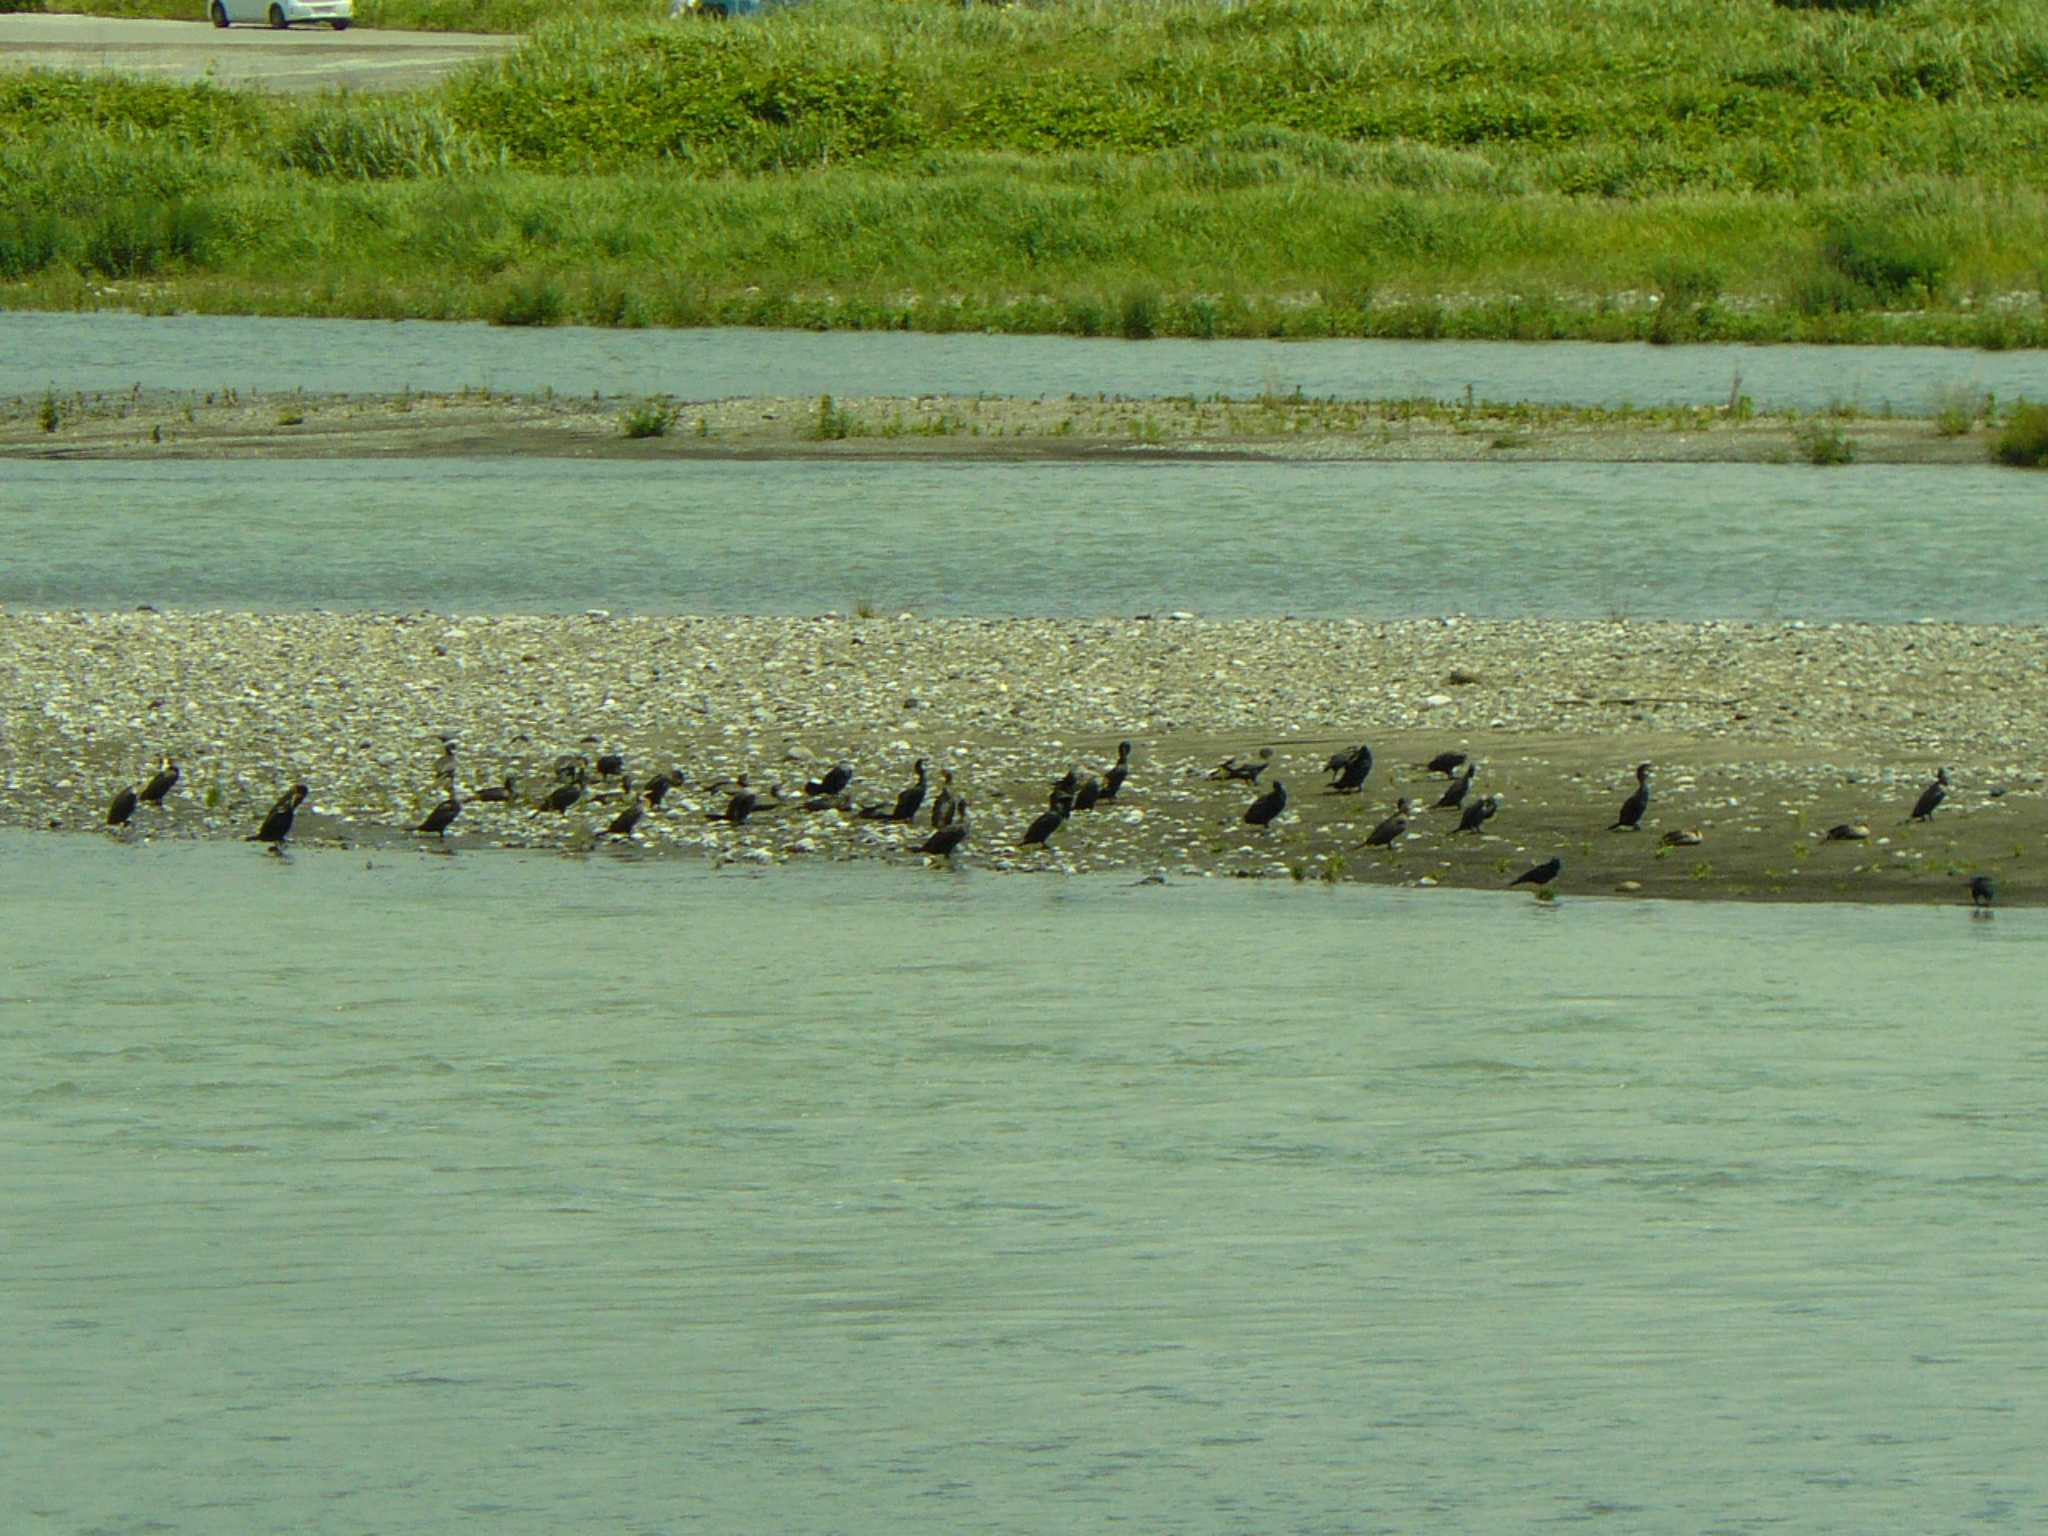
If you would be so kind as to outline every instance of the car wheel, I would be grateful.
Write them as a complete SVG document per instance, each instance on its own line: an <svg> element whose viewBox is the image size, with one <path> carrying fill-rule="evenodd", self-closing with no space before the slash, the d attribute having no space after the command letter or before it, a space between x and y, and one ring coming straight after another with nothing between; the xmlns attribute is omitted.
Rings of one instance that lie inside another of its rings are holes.
<svg viewBox="0 0 2048 1536"><path fill-rule="evenodd" d="M269 25L274 29L285 29L288 24L280 5L273 3L269 8L268 15Z"/></svg>
<svg viewBox="0 0 2048 1536"><path fill-rule="evenodd" d="M215 0L210 9L210 18L214 27L223 29L229 26L229 19L223 5L220 0Z"/></svg>
<svg viewBox="0 0 2048 1536"><path fill-rule="evenodd" d="M349 19L335 19L330 22L330 26L334 31L339 32L347 30L351 24Z"/></svg>

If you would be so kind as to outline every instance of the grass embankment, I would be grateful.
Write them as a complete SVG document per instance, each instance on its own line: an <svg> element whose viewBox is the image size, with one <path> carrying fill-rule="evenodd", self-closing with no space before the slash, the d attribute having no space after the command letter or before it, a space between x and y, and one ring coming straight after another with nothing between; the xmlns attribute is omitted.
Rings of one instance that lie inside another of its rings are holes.
<svg viewBox="0 0 2048 1536"><path fill-rule="evenodd" d="M185 87L37 75L0 80L0 300L18 306L120 306L552 323L793 325L1154 335L1378 335L2048 343L2048 44L2037 0L1924 0L1852 11L1683 0L1393 6L1381 0L974 9L890 0L817 2L734 26L583 20L546 27L515 55L413 96L293 101Z"/></svg>

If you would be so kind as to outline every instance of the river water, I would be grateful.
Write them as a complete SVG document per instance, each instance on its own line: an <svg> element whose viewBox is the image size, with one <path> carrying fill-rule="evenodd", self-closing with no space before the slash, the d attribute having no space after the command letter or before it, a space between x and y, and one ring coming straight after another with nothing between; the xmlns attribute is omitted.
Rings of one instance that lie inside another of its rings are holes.
<svg viewBox="0 0 2048 1536"><path fill-rule="evenodd" d="M1607 345L1580 343L1341 341L1120 341L1008 336L686 330L503 329L480 324L0 312L0 397L148 389L390 393L483 387L506 392L721 398L755 395L1225 396L1238 399L1299 390L1316 397L1463 399L1613 406L1725 403L1736 385L1762 410L1816 410L1839 404L1929 416L1952 394L2048 397L2048 358L2039 352L1976 352L1962 349Z"/></svg>
<svg viewBox="0 0 2048 1536"><path fill-rule="evenodd" d="M888 464L442 460L12 463L0 488L0 602L52 607L368 608L385 610L813 613L867 606L932 615L1099 615L1184 609L1216 616L1489 616L2008 621L2048 621L2048 589L2036 562L2012 557L2048 536L2048 503L2037 476L1990 467L1476 464Z"/></svg>
<svg viewBox="0 0 2048 1536"><path fill-rule="evenodd" d="M195 1532L1154 1530L1198 1532L1514 1531L1596 1520L1633 1532L2038 1529L2048 1516L2048 1338L2039 1278L2048 1259L2048 1062L2034 1010L2048 945L2023 913L1521 900L1435 891L1060 880L862 869L717 872L676 861L346 854L1 835L0 980L4 1504L15 1530Z"/></svg>

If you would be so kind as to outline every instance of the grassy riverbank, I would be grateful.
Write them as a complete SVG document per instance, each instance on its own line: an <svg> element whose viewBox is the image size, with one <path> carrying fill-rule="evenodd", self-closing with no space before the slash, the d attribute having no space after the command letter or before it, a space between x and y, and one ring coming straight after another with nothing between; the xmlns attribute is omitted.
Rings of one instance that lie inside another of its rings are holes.
<svg viewBox="0 0 2048 1536"><path fill-rule="evenodd" d="M2001 347L2048 344L2048 48L2029 0L1926 0L1857 10L1646 0L1579 5L1463 0L1422 10L1366 0L1228 8L1187 3L997 9L819 0L746 25L668 25L586 13L537 32L517 54L411 96L300 101L185 87L36 75L0 79L0 304L618 324L745 324L1107 334L1922 341Z"/></svg>

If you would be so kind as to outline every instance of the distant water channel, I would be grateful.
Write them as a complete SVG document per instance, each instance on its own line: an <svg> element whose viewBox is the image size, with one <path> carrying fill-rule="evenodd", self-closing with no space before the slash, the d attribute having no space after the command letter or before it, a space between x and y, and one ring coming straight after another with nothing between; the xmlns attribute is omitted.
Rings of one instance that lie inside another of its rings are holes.
<svg viewBox="0 0 2048 1536"><path fill-rule="evenodd" d="M2048 589L2034 560L2012 557L2048 536L2048 505L2037 478L1992 468L1595 465L641 463L435 460L11 463L0 485L0 601L31 606L433 609L458 612L549 611L814 613L865 604L926 614L1091 616L1185 609L1211 615L1669 617L2048 622Z"/></svg>
<svg viewBox="0 0 2048 1536"><path fill-rule="evenodd" d="M700 330L503 329L481 324L0 312L0 397L145 389L390 393L484 387L503 392L617 396L663 394L696 400L762 395L1228 396L1236 399L1297 390L1319 397L1477 399L1609 406L1723 403L1736 382L1761 410L1816 410L1840 403L1928 416L1952 393L2048 398L2048 355L1920 347L1876 348L1602 345L1588 343L1124 341L1012 336Z"/></svg>
<svg viewBox="0 0 2048 1536"><path fill-rule="evenodd" d="M1599 1521L1625 1531L2039 1530L2048 1519L2048 1336L2040 1326L2048 1133L2037 1003L2048 940L2019 913L1524 901L1480 894L786 869L761 879L672 861L302 853L0 833L0 1151L7 1503L30 1529L181 1532L954 1531L1518 1531Z"/></svg>

